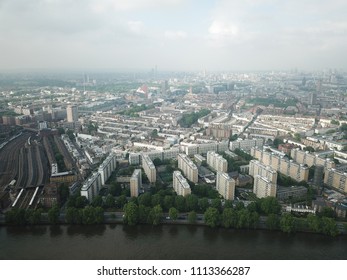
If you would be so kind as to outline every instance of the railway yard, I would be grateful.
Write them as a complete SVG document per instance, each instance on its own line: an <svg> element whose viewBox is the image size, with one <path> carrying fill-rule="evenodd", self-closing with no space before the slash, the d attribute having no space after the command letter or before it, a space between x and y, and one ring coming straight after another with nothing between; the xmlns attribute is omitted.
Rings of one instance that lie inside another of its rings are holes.
<svg viewBox="0 0 347 280"><path fill-rule="evenodd" d="M24 208L34 208L38 201L38 197L43 190L44 186L50 182L50 173L51 165L55 160L51 145L47 145L47 138L51 137L58 147L64 158L65 165L70 169L73 165L73 161L60 138L56 136L39 136L34 132L24 131L0 147L0 191L9 191L13 207Z"/></svg>

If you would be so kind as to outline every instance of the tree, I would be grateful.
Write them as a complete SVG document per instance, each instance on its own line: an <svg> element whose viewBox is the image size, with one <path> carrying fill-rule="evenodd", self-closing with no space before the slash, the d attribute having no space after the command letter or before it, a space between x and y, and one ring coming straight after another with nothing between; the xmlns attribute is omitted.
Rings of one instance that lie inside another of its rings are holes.
<svg viewBox="0 0 347 280"><path fill-rule="evenodd" d="M221 200L222 199L217 198L213 199L211 203L211 207L218 209L218 211L221 211L222 207Z"/></svg>
<svg viewBox="0 0 347 280"><path fill-rule="evenodd" d="M199 208L202 212L205 212L210 205L208 199L206 198L202 198L198 200L198 204Z"/></svg>
<svg viewBox="0 0 347 280"><path fill-rule="evenodd" d="M145 223L150 223L150 217L151 207L148 207L144 205L140 205L138 206L139 212L138 210L139 214L139 222L144 224Z"/></svg>
<svg viewBox="0 0 347 280"><path fill-rule="evenodd" d="M251 224L251 220L250 213L245 207L237 212L238 215L237 228L249 228Z"/></svg>
<svg viewBox="0 0 347 280"><path fill-rule="evenodd" d="M59 217L60 212L58 206L55 204L48 212L48 219L50 223L54 224L58 223Z"/></svg>
<svg viewBox="0 0 347 280"><path fill-rule="evenodd" d="M192 224L196 223L197 217L197 215L195 211L192 211L188 213L188 222Z"/></svg>
<svg viewBox="0 0 347 280"><path fill-rule="evenodd" d="M151 206L151 194L147 192L143 194L138 197L138 201L139 205L143 205L149 207Z"/></svg>
<svg viewBox="0 0 347 280"><path fill-rule="evenodd" d="M150 138L154 138L158 137L158 130L157 129L153 129L150 136L152 137Z"/></svg>
<svg viewBox="0 0 347 280"><path fill-rule="evenodd" d="M326 217L322 217L321 224L322 230L321 228L322 233L323 233L330 236L335 237L338 233L338 229L335 220L332 218Z"/></svg>
<svg viewBox="0 0 347 280"><path fill-rule="evenodd" d="M225 200L224 204L224 208L233 208L233 201L229 200Z"/></svg>
<svg viewBox="0 0 347 280"><path fill-rule="evenodd" d="M95 224L96 222L96 215L95 210L93 206L87 206L83 209L82 210L82 222L83 224L88 225Z"/></svg>
<svg viewBox="0 0 347 280"><path fill-rule="evenodd" d="M163 209L167 211L172 207L173 207L174 201L174 197L170 195L165 195L163 201Z"/></svg>
<svg viewBox="0 0 347 280"><path fill-rule="evenodd" d="M111 187L109 189L109 193L113 196L120 196L122 191L122 188L120 183L112 183Z"/></svg>
<svg viewBox="0 0 347 280"><path fill-rule="evenodd" d="M321 231L321 221L319 217L311 213L307 215L307 222L309 229L317 233Z"/></svg>
<svg viewBox="0 0 347 280"><path fill-rule="evenodd" d="M284 143L282 139L278 138L275 138L273 142L274 147L277 148L278 148L279 145Z"/></svg>
<svg viewBox="0 0 347 280"><path fill-rule="evenodd" d="M114 208L116 204L115 205L115 200L113 196L110 194L109 193L106 197L105 202L105 207L108 208Z"/></svg>
<svg viewBox="0 0 347 280"><path fill-rule="evenodd" d="M124 222L129 225L133 226L137 224L139 220L139 210L138 206L134 203L132 202L128 202L124 207Z"/></svg>
<svg viewBox="0 0 347 280"><path fill-rule="evenodd" d="M102 197L99 195L98 195L94 197L92 201L91 205L95 207L101 207L103 203Z"/></svg>
<svg viewBox="0 0 347 280"><path fill-rule="evenodd" d="M305 147L302 149L305 151L311 152L311 153L315 152L315 149L313 147L309 146Z"/></svg>
<svg viewBox="0 0 347 280"><path fill-rule="evenodd" d="M199 207L198 204L198 198L197 196L193 194L190 194L185 197L186 201L187 211L197 211Z"/></svg>
<svg viewBox="0 0 347 280"><path fill-rule="evenodd" d="M120 209L122 209L127 202L127 199L125 195L122 195L118 197L116 201L116 206Z"/></svg>
<svg viewBox="0 0 347 280"><path fill-rule="evenodd" d="M186 210L186 202L185 197L184 197L180 195L179 195L175 197L175 204L174 204L176 209L180 212L185 212Z"/></svg>
<svg viewBox="0 0 347 280"><path fill-rule="evenodd" d="M84 196L78 196L76 199L75 203L75 207L78 208L84 208L88 203L88 201L86 197Z"/></svg>
<svg viewBox="0 0 347 280"><path fill-rule="evenodd" d="M332 208L328 207L323 207L321 213L320 211L319 216L324 217L334 218L336 216L335 212Z"/></svg>
<svg viewBox="0 0 347 280"><path fill-rule="evenodd" d="M279 219L277 214L273 214L273 213L268 215L266 221L266 225L268 229L273 230L277 229L279 226Z"/></svg>
<svg viewBox="0 0 347 280"><path fill-rule="evenodd" d="M207 225L213 228L218 226L219 224L220 219L220 215L218 209L211 207L210 207L205 211L204 215L204 219L206 224Z"/></svg>
<svg viewBox="0 0 347 280"><path fill-rule="evenodd" d="M160 205L157 205L153 207L150 213L150 220L153 225L157 225L159 224L162 217L163 211Z"/></svg>
<svg viewBox="0 0 347 280"><path fill-rule="evenodd" d="M175 220L177 220L178 216L178 212L179 213L177 209L173 207L172 206L169 210L169 215L170 219Z"/></svg>
<svg viewBox="0 0 347 280"><path fill-rule="evenodd" d="M80 213L79 209L78 209L74 207L67 207L65 211L65 221L70 224L78 224L82 222Z"/></svg>
<svg viewBox="0 0 347 280"><path fill-rule="evenodd" d="M99 224L103 223L104 219L104 211L102 207L99 206L94 208L95 214L95 223Z"/></svg>
<svg viewBox="0 0 347 280"><path fill-rule="evenodd" d="M222 215L222 223L223 227L228 228L234 226L233 216L235 211L231 208L224 208Z"/></svg>
<svg viewBox="0 0 347 280"><path fill-rule="evenodd" d="M277 214L280 212L281 208L281 206L278 201L275 197L265 197L260 200L260 207L262 212L267 215L272 214Z"/></svg>
<svg viewBox="0 0 347 280"><path fill-rule="evenodd" d="M280 227L282 231L287 233L291 233L295 231L295 220L293 216L289 213L283 213L280 220Z"/></svg>
<svg viewBox="0 0 347 280"><path fill-rule="evenodd" d="M153 195L152 194L151 203L152 207L153 207L157 205L162 205L162 198L158 193Z"/></svg>

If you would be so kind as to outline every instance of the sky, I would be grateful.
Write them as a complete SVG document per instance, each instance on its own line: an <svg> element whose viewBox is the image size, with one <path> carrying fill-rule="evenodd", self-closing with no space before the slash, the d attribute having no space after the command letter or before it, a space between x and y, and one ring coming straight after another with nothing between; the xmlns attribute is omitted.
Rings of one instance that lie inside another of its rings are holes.
<svg viewBox="0 0 347 280"><path fill-rule="evenodd" d="M288 69L319 70L328 68L345 69L347 65L347 1L341 0L167 0L0 0L0 70L42 69L91 70L149 70L157 66L158 70L173 71L199 71L203 70L220 71L283 70Z"/></svg>

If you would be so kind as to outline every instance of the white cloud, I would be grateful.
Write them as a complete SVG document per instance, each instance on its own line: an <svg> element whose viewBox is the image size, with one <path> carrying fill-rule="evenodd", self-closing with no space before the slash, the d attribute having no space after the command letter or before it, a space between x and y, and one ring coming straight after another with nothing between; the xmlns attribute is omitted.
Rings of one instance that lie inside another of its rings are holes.
<svg viewBox="0 0 347 280"><path fill-rule="evenodd" d="M144 25L142 21L128 21L128 26L131 31L138 34L142 32L144 28Z"/></svg>
<svg viewBox="0 0 347 280"><path fill-rule="evenodd" d="M183 31L171 31L167 30L166 32L165 30L164 36L169 39L174 40L185 39L187 37L187 33Z"/></svg>

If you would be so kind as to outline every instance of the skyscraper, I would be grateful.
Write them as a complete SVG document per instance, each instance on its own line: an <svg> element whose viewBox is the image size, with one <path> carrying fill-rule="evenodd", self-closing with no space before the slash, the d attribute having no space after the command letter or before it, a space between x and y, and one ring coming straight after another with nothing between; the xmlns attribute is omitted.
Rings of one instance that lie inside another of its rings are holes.
<svg viewBox="0 0 347 280"><path fill-rule="evenodd" d="M68 105L66 111L67 109L67 122L77 122L78 120L78 109L76 105Z"/></svg>

